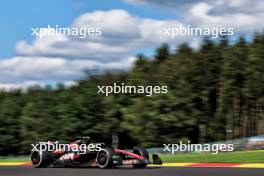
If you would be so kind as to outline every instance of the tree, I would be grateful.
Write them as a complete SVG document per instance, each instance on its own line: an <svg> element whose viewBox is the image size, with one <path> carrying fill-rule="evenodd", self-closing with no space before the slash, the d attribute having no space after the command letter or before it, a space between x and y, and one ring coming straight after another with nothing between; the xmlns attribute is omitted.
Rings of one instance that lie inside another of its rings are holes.
<svg viewBox="0 0 264 176"><path fill-rule="evenodd" d="M168 44L162 44L160 48L156 49L156 53L155 58L157 61L162 62L166 60L167 59L168 59L170 53Z"/></svg>

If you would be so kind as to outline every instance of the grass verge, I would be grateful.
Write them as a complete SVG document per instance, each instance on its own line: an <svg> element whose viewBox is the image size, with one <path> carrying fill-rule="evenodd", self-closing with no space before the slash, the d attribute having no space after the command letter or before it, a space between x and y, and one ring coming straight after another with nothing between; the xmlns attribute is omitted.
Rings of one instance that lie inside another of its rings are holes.
<svg viewBox="0 0 264 176"><path fill-rule="evenodd" d="M173 155L169 154L161 154L160 156L164 163L188 163L192 162L197 163L264 163L264 150L259 150L255 151L240 151L236 152L220 153L216 154L202 153L181 154L177 154Z"/></svg>
<svg viewBox="0 0 264 176"><path fill-rule="evenodd" d="M5 157L0 157L0 162L29 162L30 160L29 156L3 156Z"/></svg>

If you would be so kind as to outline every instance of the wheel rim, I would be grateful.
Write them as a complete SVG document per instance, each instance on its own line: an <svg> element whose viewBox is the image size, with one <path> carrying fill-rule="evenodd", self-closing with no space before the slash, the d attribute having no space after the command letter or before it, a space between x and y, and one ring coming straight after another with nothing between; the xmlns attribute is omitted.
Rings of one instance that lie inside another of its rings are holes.
<svg viewBox="0 0 264 176"><path fill-rule="evenodd" d="M98 161L97 161L99 165L103 166L104 165L107 163L107 154L104 152L100 152L98 156Z"/></svg>
<svg viewBox="0 0 264 176"><path fill-rule="evenodd" d="M33 164L35 165L39 163L40 161L40 156L39 152L33 152L31 158Z"/></svg>

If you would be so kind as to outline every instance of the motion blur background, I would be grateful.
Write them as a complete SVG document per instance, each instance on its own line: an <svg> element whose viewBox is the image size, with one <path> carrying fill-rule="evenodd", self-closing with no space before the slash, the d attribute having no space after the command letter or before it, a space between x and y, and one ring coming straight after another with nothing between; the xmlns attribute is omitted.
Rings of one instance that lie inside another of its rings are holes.
<svg viewBox="0 0 264 176"><path fill-rule="evenodd" d="M23 154L30 152L30 144L38 141L55 140L69 142L83 136L89 136L95 140L111 143L112 134L118 134L121 147L131 147L138 144L148 147L160 147L165 143L175 143L189 140L193 143L228 141L236 143L233 139L241 141L242 149L263 149L264 117L264 37L263 29L264 5L262 0L249 1L243 0L192 1L170 0L128 0L92 1L76 0L39 2L30 0L22 1L1 1L0 20L3 26L0 30L0 134L0 155ZM221 37L216 39L191 36L172 38L161 36L159 32L164 27L173 27L173 25L191 25L195 27L234 27L235 34L231 38ZM32 37L30 27L47 27L47 25L86 27L102 27L102 36L78 39L67 36L52 36L40 39ZM102 94L97 94L97 85L112 85L113 82L147 86L152 85L168 86L168 94L158 94L148 97L138 94L116 94L106 97Z"/></svg>

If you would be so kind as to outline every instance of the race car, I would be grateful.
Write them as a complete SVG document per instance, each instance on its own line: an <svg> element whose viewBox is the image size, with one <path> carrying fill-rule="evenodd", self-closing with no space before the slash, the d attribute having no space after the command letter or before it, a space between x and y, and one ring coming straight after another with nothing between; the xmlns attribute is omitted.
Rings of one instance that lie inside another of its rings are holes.
<svg viewBox="0 0 264 176"><path fill-rule="evenodd" d="M33 148L30 156L33 167L37 168L50 167L73 167L86 166L90 167L95 166L101 168L111 168L129 165L135 168L145 168L149 164L154 164L161 165L162 161L157 154L152 154L152 161L151 163L148 151L144 148L139 146L135 146L132 151L123 150L116 148L109 147L103 143L89 143L89 138L83 138L67 145L68 147L57 149L48 150L48 146L59 146L58 142L40 142ZM90 146L84 151L80 150L81 146ZM45 145L44 150L42 149Z"/></svg>

